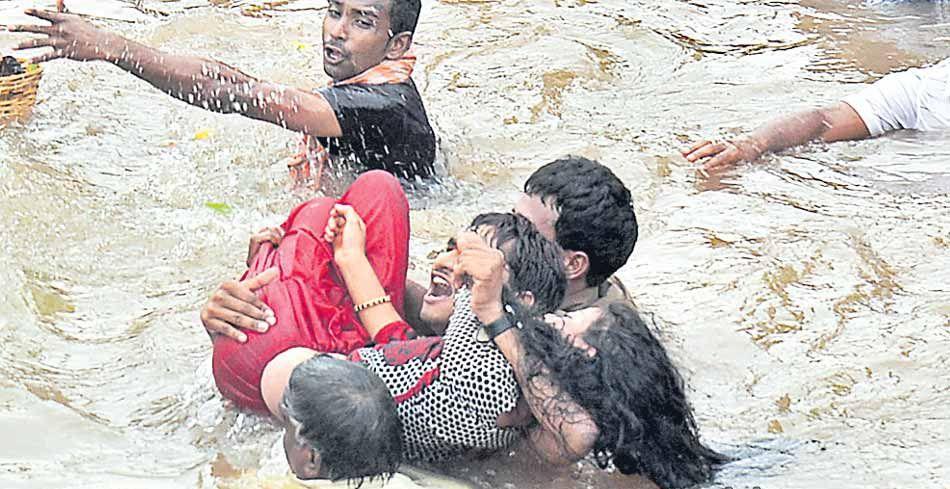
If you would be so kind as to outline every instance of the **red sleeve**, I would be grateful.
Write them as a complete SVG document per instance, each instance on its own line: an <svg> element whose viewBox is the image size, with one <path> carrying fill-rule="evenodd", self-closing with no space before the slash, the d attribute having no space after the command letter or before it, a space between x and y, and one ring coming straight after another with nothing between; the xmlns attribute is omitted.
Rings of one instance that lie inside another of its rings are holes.
<svg viewBox="0 0 950 489"><path fill-rule="evenodd" d="M412 332L412 330L408 323L402 320L397 320L385 326L375 335L374 340L375 344L379 345L395 341L403 341L407 340Z"/></svg>

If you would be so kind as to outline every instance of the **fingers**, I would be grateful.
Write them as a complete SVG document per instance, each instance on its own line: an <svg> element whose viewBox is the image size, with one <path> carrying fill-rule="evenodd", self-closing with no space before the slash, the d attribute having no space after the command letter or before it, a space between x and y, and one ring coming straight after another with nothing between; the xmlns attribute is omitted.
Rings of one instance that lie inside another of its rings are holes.
<svg viewBox="0 0 950 489"><path fill-rule="evenodd" d="M33 39L19 43L14 49L17 50L21 50L37 48L46 47L54 47L52 39L48 38L42 38L38 39Z"/></svg>
<svg viewBox="0 0 950 489"><path fill-rule="evenodd" d="M271 242L276 248L280 243L284 235L283 228L277 227L268 227L260 229L257 233L253 234L251 240L258 243Z"/></svg>
<svg viewBox="0 0 950 489"><path fill-rule="evenodd" d="M458 286L462 285L467 277L476 282L483 281L494 281L499 280L506 281L506 265L504 253L500 250L490 247L477 235L473 233L465 236L460 234L457 239L459 243L459 254L453 272L453 279Z"/></svg>
<svg viewBox="0 0 950 489"><path fill-rule="evenodd" d="M275 246L279 246L279 245L283 238L285 233L284 229L281 227L270 227L272 228L267 228L268 232L269 239Z"/></svg>
<svg viewBox="0 0 950 489"><path fill-rule="evenodd" d="M692 153L702 147L706 145L711 144L711 141L707 140L703 140L693 145L687 150L681 152L684 157L688 157L690 153Z"/></svg>
<svg viewBox="0 0 950 489"><path fill-rule="evenodd" d="M703 165L703 169L709 172L721 170L735 165L740 160L738 152L728 152L728 151L720 154L709 160Z"/></svg>
<svg viewBox="0 0 950 489"><path fill-rule="evenodd" d="M328 242L333 243L336 238L340 233L346 222L345 218L341 216L339 211L334 207L330 212L330 213L324 234L324 239Z"/></svg>
<svg viewBox="0 0 950 489"><path fill-rule="evenodd" d="M256 290L271 282L279 276L279 270L275 267L271 267L256 275L239 283L242 287L235 288L242 295L238 298L242 298L258 307L263 309L267 307L260 298L257 297L252 291Z"/></svg>
<svg viewBox="0 0 950 489"><path fill-rule="evenodd" d="M233 313L237 313L257 321L268 323L265 319L272 318L263 309L243 300L238 299L233 296L224 294L214 300L214 304ZM268 324L262 325L252 325L251 329L266 329Z"/></svg>
<svg viewBox="0 0 950 489"><path fill-rule="evenodd" d="M30 33L41 34L49 36L52 32L52 26L32 25L13 25L15 26L10 26L6 29L11 32L21 32Z"/></svg>
<svg viewBox="0 0 950 489"><path fill-rule="evenodd" d="M267 331L269 324L265 321L256 319L241 312L225 306L224 304L230 302L226 299L215 298L212 303L208 304L205 308L205 317L204 321L207 326L214 321L219 321L228 325L228 327L255 331L262 333ZM234 306L234 301L229 303Z"/></svg>
<svg viewBox="0 0 950 489"><path fill-rule="evenodd" d="M362 219L353 207L345 204L336 204L331 211L331 217L335 217L342 218L347 223L362 224Z"/></svg>
<svg viewBox="0 0 950 489"><path fill-rule="evenodd" d="M456 236L456 246L459 251L463 251L467 249L490 248L481 236L472 231L463 231Z"/></svg>
<svg viewBox="0 0 950 489"><path fill-rule="evenodd" d="M62 50L57 49L53 51L33 58L30 63L34 64L38 64L53 60L62 58L65 56Z"/></svg>
<svg viewBox="0 0 950 489"><path fill-rule="evenodd" d="M216 319L210 319L205 322L205 326L208 331L215 335L221 335L226 336L239 342L244 343L247 341L247 335L222 320Z"/></svg>
<svg viewBox="0 0 950 489"><path fill-rule="evenodd" d="M52 11L41 10L35 9L26 9L25 12L28 15L39 18L55 23L64 20L65 17L64 14L60 14Z"/></svg>
<svg viewBox="0 0 950 489"><path fill-rule="evenodd" d="M691 152L686 158L689 162L694 162L698 160L716 155L724 151L728 146L724 143L707 143Z"/></svg>

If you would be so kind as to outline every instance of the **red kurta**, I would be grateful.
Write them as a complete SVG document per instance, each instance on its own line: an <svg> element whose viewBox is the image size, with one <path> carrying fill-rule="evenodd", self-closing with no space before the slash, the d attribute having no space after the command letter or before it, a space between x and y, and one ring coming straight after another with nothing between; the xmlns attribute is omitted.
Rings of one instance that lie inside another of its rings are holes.
<svg viewBox="0 0 950 489"><path fill-rule="evenodd" d="M248 340L243 344L223 336L214 338L213 369L215 381L222 394L242 408L267 413L260 389L261 376L267 363L280 353L292 347L304 347L323 352L348 353L369 343L371 339L359 321L345 285L334 264L332 245L322 238L332 208L337 202L353 206L366 224L366 254L376 274L397 311L402 317L408 259L409 219L408 201L398 180L385 171L370 171L360 176L340 199L316 198L296 207L282 225L285 235L279 247L275 248L268 243L263 245L242 279L250 278L271 267L279 268L279 278L259 290L258 294L276 315L276 324L263 334L246 330ZM405 339L409 327L404 322L382 330L375 342L380 343L393 339Z"/></svg>

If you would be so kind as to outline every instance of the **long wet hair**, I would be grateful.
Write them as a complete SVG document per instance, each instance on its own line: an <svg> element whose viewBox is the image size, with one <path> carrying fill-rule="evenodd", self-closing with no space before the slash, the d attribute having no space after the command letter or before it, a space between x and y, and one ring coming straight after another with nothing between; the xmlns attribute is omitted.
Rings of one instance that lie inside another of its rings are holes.
<svg viewBox="0 0 950 489"><path fill-rule="evenodd" d="M709 480L717 466L729 461L726 457L708 448L700 441L698 429L685 394L684 382L663 347L637 312L628 303L616 301L598 305L604 313L584 334L582 339L597 351L593 355L572 345L571 341L545 322L518 314L523 323L522 342L528 355L529 385L531 377L546 374L575 402L591 415L600 431L591 453L601 469L613 464L623 474L643 474L665 489L683 488Z"/></svg>

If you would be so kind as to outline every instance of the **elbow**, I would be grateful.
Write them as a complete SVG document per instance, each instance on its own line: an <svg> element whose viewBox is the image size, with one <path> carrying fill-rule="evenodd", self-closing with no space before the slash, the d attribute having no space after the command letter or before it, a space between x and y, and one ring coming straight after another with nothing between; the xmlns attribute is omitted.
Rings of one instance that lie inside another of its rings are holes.
<svg viewBox="0 0 950 489"><path fill-rule="evenodd" d="M565 460L569 463L576 462L586 457L592 451L599 436L599 430L592 422L590 426L585 423L580 429L573 430L565 436Z"/></svg>
<svg viewBox="0 0 950 489"><path fill-rule="evenodd" d="M592 451L599 436L599 429L592 423L578 423L566 429L562 429L558 434L551 434L557 440L549 450L542 450L541 454L545 461L553 465L568 465L582 460Z"/></svg>

